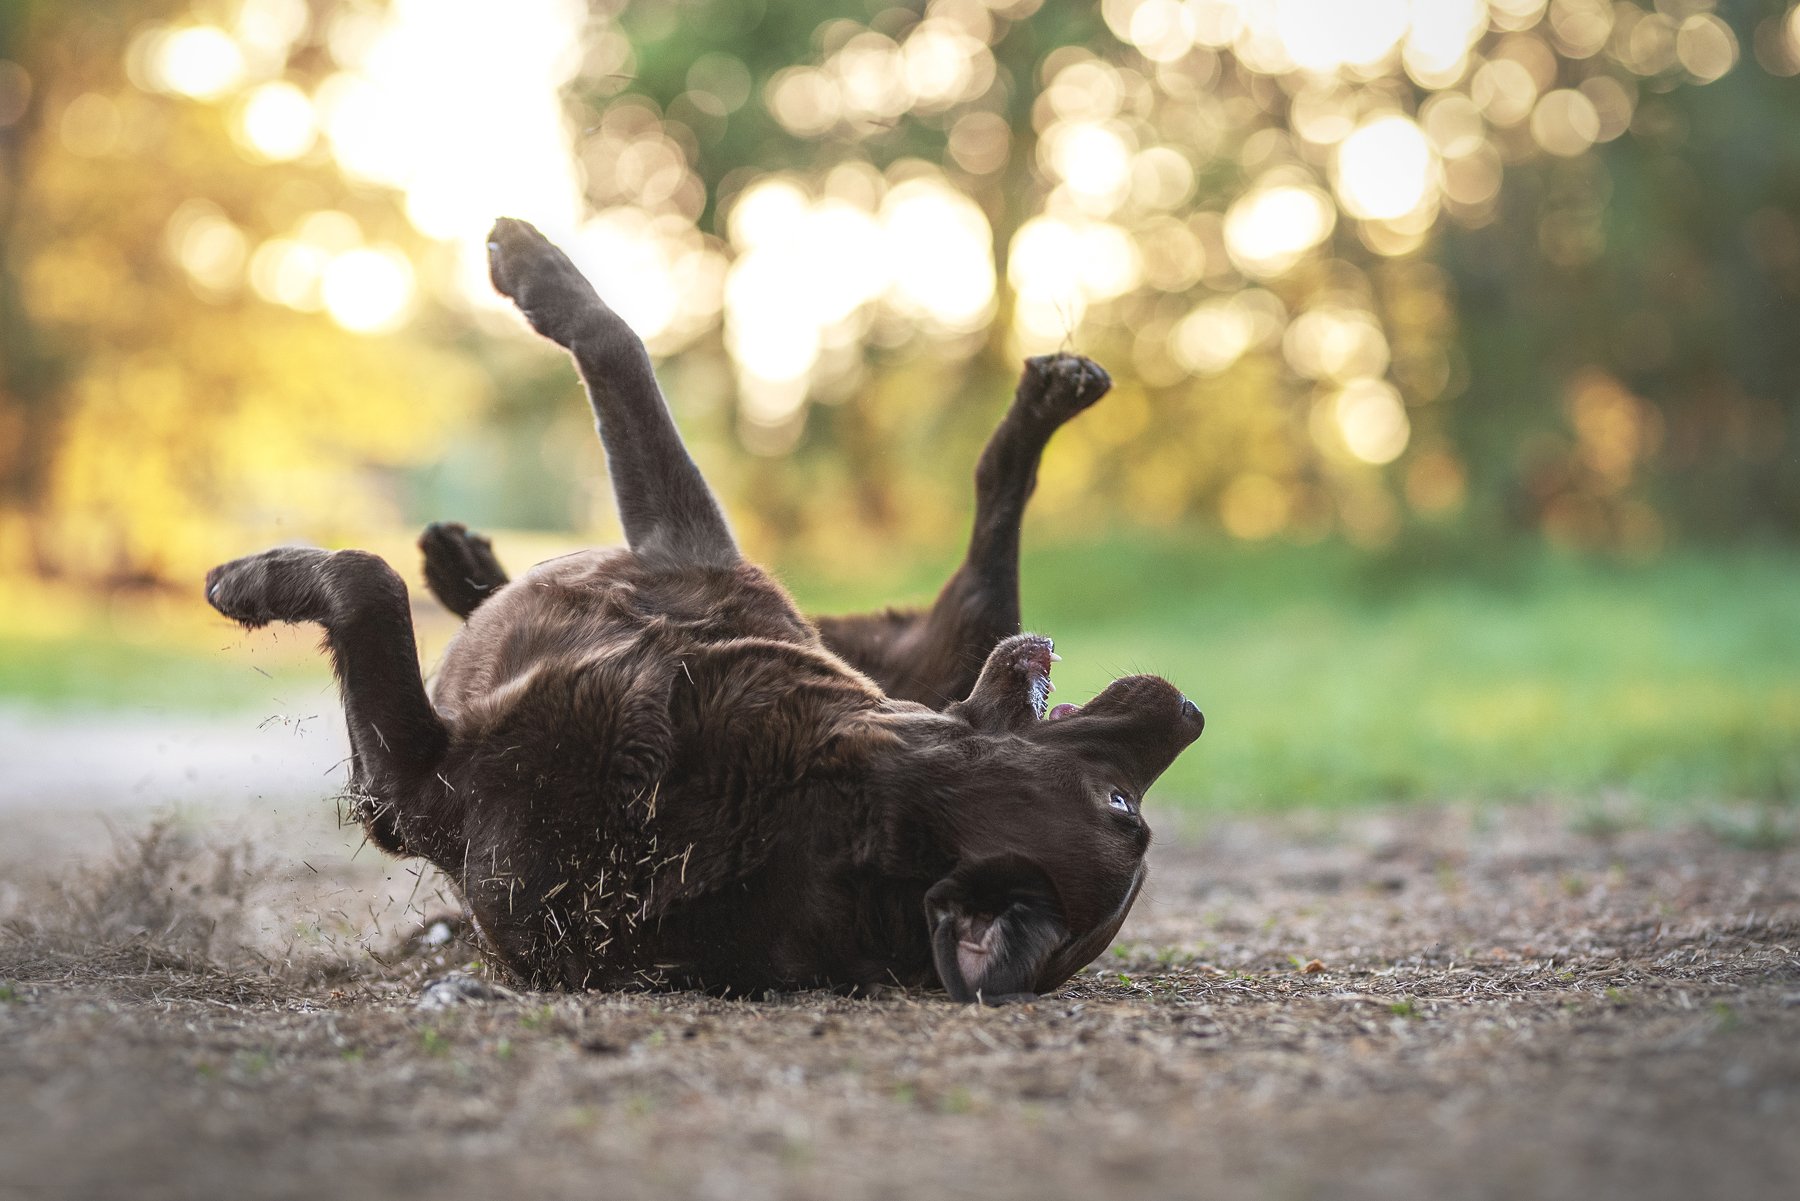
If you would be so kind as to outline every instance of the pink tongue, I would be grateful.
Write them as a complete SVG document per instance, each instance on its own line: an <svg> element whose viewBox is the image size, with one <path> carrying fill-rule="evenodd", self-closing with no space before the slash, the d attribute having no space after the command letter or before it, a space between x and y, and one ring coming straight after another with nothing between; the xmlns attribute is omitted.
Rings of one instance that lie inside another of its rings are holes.
<svg viewBox="0 0 1800 1201"><path fill-rule="evenodd" d="M1079 712L1079 706L1071 703L1062 703L1053 707L1047 715L1048 721L1067 717Z"/></svg>

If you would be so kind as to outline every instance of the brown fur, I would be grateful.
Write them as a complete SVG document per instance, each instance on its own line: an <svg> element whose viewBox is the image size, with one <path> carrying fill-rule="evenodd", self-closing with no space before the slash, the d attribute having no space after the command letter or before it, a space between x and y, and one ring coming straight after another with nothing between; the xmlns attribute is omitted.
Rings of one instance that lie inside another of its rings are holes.
<svg viewBox="0 0 1800 1201"><path fill-rule="evenodd" d="M680 443L639 343L556 249L524 223L501 221L490 244L495 282L540 331L573 351L597 412L629 549L585 552L542 564L517 581L480 587L428 700L419 678L404 585L388 565L361 552L280 548L214 569L207 597L221 612L252 626L275 620L323 623L344 694L360 819L385 850L427 858L455 879L495 956L533 985L578 988L649 984L740 992L791 987L939 983L957 999L1003 1000L1054 988L1106 946L1141 888L1150 833L1137 808L1146 788L1202 729L1199 711L1166 681L1144 675L1117 681L1074 715L1043 716L1052 652L1047 639L1017 633L989 647L974 678L943 711L893 696L830 649L775 581L740 557L717 505ZM840 628L878 674L914 674L921 689L942 689L969 675L968 649L1007 602L970 602L999 575L1016 616L1016 518L1030 487L997 508L999 552L976 553L928 614ZM440 526L450 545L439 562L454 580L458 541L475 567L486 542ZM1012 446L1034 465L1054 420Z"/></svg>
<svg viewBox="0 0 1800 1201"><path fill-rule="evenodd" d="M1073 354L1039 356L1026 362L1013 402L979 458L976 473L976 511L972 535L963 561L928 609L892 609L868 615L815 617L824 644L876 681L891 696L941 708L968 695L989 652L1001 639L1020 632L1018 541L1024 509L1035 487L1038 462L1050 438L1059 427L1100 400L1112 381L1097 364ZM444 605L464 618L509 580L488 539L452 522L429 525L419 539L428 586Z"/></svg>

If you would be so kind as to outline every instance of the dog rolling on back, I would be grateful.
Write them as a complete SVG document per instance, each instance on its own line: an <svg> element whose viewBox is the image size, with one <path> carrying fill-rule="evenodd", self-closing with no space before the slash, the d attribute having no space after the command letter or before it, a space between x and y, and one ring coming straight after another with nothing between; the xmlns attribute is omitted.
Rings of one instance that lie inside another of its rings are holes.
<svg viewBox="0 0 1800 1201"><path fill-rule="evenodd" d="M214 568L206 582L209 602L244 625L311 621L324 625L350 728L355 814L382 849L431 861L454 880L495 957L535 987L693 987L734 994L797 987L940 984L956 1000L1008 1001L1057 987L1108 945L1143 885L1150 832L1141 811L1142 794L1203 728L1201 713L1173 685L1151 675L1119 679L1086 704L1045 710L1054 653L1048 639L1017 632L1017 523L1049 433L1105 390L1104 374L1072 356L1034 361L978 472L979 513L969 558L930 611L810 623L773 579L742 558L717 503L680 441L642 345L559 251L523 222L501 220L490 241L492 279L539 332L572 352L595 408L628 548L556 558L508 583L484 540L452 525L426 531L427 576L442 599L467 616L428 697L420 676L404 582L367 552L280 548Z"/></svg>

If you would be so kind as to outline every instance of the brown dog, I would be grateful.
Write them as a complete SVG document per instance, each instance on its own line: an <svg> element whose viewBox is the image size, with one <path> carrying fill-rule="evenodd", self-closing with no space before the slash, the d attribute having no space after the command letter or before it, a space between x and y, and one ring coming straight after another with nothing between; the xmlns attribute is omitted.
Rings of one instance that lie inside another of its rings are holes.
<svg viewBox="0 0 1800 1201"><path fill-rule="evenodd" d="M427 858L455 880L496 957L536 987L690 986L722 992L938 981L956 1000L1008 1001L1056 987L1106 947L1141 889L1150 834L1139 809L1144 790L1202 730L1201 713L1169 683L1149 675L1119 679L1084 706L1044 713L1053 653L1048 639L1018 633L993 646L966 697L940 711L889 695L831 651L778 585L741 557L715 500L679 440L642 345L561 253L526 223L502 219L489 242L493 280L538 331L573 352L597 414L628 548L552 559L472 606L428 699L419 672L404 582L367 552L279 548L213 569L207 599L245 626L313 620L325 626L349 721L356 814L384 850ZM1016 525L1043 442L1059 420L1048 417L1010 445L1031 461L994 517L1001 551L963 569L931 612L839 626L873 672L926 694L956 685L968 649L996 619L1017 622ZM1041 377L1070 373L1053 362L1033 369Z"/></svg>
<svg viewBox="0 0 1800 1201"><path fill-rule="evenodd" d="M1037 467L1046 444L1061 425L1093 404L1109 390L1112 381L1096 363L1074 355L1045 355L1028 360L1012 405L985 448L976 469L976 511L973 534L963 562L928 610L890 610L875 614L813 618L827 647L877 682L891 698L918 701L938 710L968 695L989 653L1002 639L1020 632L1019 569L1020 528L1025 506L1035 488ZM428 587L445 607L466 619L486 598L510 582L488 539L455 523L433 523L419 537Z"/></svg>

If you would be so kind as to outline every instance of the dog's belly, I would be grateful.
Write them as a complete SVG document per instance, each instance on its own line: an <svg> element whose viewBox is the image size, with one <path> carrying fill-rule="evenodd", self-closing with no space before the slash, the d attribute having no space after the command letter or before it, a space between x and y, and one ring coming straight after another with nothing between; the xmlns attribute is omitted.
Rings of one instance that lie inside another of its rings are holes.
<svg viewBox="0 0 1800 1201"><path fill-rule="evenodd" d="M923 946L899 964L886 933L904 909L918 927L919 898L897 900L848 867L862 817L857 799L833 776L827 751L843 715L884 702L878 689L827 651L777 586L755 568L651 573L628 552L554 560L515 582L478 609L447 657L437 685L437 705L452 727L453 747L441 779L463 808L464 843L442 866L455 878L499 957L536 984L600 988L637 982L739 990L911 978L929 958Z"/></svg>
<svg viewBox="0 0 1800 1201"><path fill-rule="evenodd" d="M729 568L663 567L648 564L628 549L586 551L541 563L500 590L474 613L447 650L434 685L434 703L452 720L470 706L492 707L509 686L545 664L566 663L585 656L616 653L646 639L655 640L669 655L745 637L819 647L817 634L784 591L761 570L745 562Z"/></svg>

